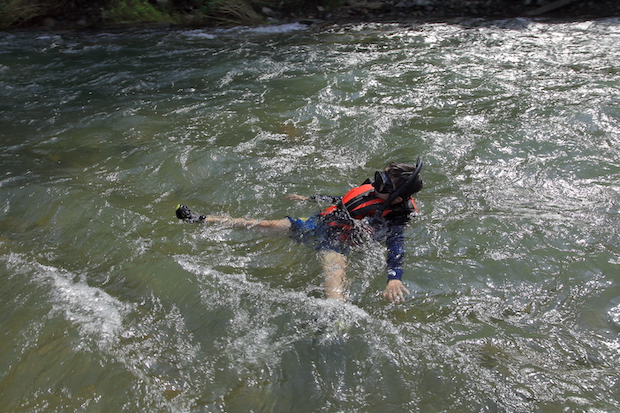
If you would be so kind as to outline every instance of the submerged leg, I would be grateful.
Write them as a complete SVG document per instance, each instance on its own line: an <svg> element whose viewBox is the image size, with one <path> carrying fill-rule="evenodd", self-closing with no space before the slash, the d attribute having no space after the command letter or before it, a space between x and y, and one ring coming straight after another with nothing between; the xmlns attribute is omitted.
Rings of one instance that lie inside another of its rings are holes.
<svg viewBox="0 0 620 413"><path fill-rule="evenodd" d="M325 287L326 297L329 299L334 299L345 302L345 280L346 256L334 251L327 251L321 254L321 258L323 271L325 278Z"/></svg>

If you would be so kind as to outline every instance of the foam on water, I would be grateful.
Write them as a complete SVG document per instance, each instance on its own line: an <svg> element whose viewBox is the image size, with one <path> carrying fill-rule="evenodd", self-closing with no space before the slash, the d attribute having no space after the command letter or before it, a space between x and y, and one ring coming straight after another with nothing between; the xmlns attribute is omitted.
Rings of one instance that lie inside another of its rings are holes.
<svg viewBox="0 0 620 413"><path fill-rule="evenodd" d="M224 33L228 34L232 33L247 34L283 34L306 30L308 29L308 26L304 24L295 22L297 23L280 24L276 24L264 26L252 27L242 27L229 29L219 30L218 33Z"/></svg>
<svg viewBox="0 0 620 413"><path fill-rule="evenodd" d="M0 386L5 389L3 403L10 411L157 411L218 412L279 411L371 412L434 411L614 411L618 409L619 288L618 165L618 19L583 22L548 22L534 19L474 20L429 23L351 24L310 29L298 25L226 30L138 30L109 33L0 33L0 118L3 147L0 156L2 301L3 327ZM173 206L181 202L203 213L259 218L306 217L327 206L285 200L285 193L341 195L393 159L413 160L420 155L425 161L425 187L416 200L421 211L406 231L405 284L413 293L402 305L391 305L380 297L385 284L384 248L372 248L366 255L352 254L349 261L349 303L324 300L320 264L313 251L284 236L209 225L195 226L177 222Z"/></svg>
<svg viewBox="0 0 620 413"><path fill-rule="evenodd" d="M80 333L80 339L74 343L76 351L82 350L91 351L96 347L107 349L117 344L123 325L124 318L134 307L122 302L98 288L89 286L85 277L74 274L52 266L39 264L30 260L24 254L10 254L1 258L10 270L14 273L13 277L22 276L30 276L30 282L47 291L48 301L51 306L51 317L55 313L62 314L68 322L76 326Z"/></svg>

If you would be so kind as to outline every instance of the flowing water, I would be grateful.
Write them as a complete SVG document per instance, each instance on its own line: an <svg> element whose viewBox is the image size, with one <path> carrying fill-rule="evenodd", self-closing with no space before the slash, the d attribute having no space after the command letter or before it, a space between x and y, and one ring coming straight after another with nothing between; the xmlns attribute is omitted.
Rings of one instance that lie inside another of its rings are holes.
<svg viewBox="0 0 620 413"><path fill-rule="evenodd" d="M620 412L620 93L620 19L562 22L512 19L309 27L297 24L254 29L214 30L149 29L93 32L6 32L0 34L0 353L0 412ZM184 225L173 216L177 202L204 213L266 219L309 216L327 205L287 201L285 194L342 194L391 160L414 162L418 155L425 161L424 189L417 198L420 212L407 229L404 283L412 293L402 305L389 304L380 295L385 284L384 249L376 244L349 257L347 303L325 300L316 252L283 234L218 225Z"/></svg>

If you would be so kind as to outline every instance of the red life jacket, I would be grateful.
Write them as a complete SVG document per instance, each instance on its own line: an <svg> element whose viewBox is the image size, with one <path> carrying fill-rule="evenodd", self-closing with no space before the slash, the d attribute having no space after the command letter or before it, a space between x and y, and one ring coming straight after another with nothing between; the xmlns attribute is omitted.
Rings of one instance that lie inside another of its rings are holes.
<svg viewBox="0 0 620 413"><path fill-rule="evenodd" d="M355 219L362 219L369 216L374 216L375 212L384 201L375 195L375 190L372 184L365 184L352 189L344 195L341 202L337 205L328 208L321 213L322 216L332 213L342 206L346 209L351 217ZM388 206L382 213L380 217L384 217L393 212L399 212L406 213L418 210L413 199L410 196L407 202Z"/></svg>

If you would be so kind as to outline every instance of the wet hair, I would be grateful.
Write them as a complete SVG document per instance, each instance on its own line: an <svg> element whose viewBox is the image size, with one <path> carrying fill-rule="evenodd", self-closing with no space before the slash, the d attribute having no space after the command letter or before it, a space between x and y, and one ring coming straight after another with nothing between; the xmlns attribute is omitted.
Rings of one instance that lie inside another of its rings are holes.
<svg viewBox="0 0 620 413"><path fill-rule="evenodd" d="M392 181L395 189L399 188L411 175L416 170L416 166L411 164L396 162L391 162L386 166L385 170ZM404 193L400 196L405 199L418 192L423 188L423 182L421 177L419 174L415 179L409 193Z"/></svg>

